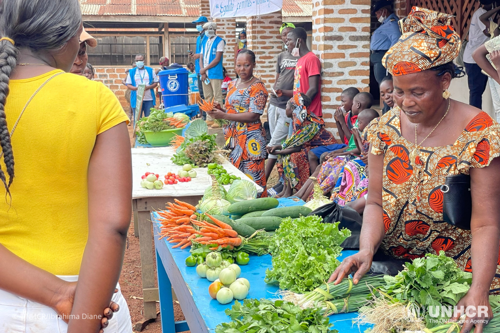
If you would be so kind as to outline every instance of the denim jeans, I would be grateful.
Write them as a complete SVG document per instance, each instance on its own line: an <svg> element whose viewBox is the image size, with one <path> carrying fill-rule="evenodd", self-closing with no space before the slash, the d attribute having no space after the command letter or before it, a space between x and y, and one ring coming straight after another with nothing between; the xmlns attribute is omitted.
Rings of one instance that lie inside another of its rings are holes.
<svg viewBox="0 0 500 333"><path fill-rule="evenodd" d="M151 101L143 101L141 113L139 119L143 117L149 117L150 113L150 109L154 107L152 99ZM135 127L136 113L136 108L132 108L133 112L133 117L134 125Z"/></svg>
<svg viewBox="0 0 500 333"><path fill-rule="evenodd" d="M465 63L465 67L468 78L468 84L470 93L469 94L469 104L477 108L482 109L482 96L485 90L488 81L488 77L482 73L481 68L476 64Z"/></svg>

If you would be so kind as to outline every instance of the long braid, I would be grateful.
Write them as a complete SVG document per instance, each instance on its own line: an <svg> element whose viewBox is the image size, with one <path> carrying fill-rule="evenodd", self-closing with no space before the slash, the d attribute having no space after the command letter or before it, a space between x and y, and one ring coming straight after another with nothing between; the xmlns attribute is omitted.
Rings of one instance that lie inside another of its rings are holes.
<svg viewBox="0 0 500 333"><path fill-rule="evenodd" d="M5 172L0 168L0 178L4 184L7 192L10 196L10 192L9 188L13 181L15 175L14 170L14 157L9 130L7 125L5 107L7 97L9 93L9 81L12 70L16 67L17 57L17 50L11 42L4 40L0 42L0 145L2 149L4 161L9 176L9 180L7 184Z"/></svg>

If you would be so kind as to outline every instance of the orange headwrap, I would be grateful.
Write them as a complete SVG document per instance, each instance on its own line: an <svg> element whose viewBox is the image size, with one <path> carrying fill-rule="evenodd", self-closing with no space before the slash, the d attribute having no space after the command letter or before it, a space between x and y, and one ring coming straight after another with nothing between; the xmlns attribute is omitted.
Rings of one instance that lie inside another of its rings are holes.
<svg viewBox="0 0 500 333"><path fill-rule="evenodd" d="M458 56L461 46L461 40L459 36L451 25L452 15L441 13L423 8L413 7L411 12L407 18L403 19L399 22L401 27L402 35L400 39L385 55L382 62L389 72L394 76L398 76L420 72L451 62Z"/></svg>

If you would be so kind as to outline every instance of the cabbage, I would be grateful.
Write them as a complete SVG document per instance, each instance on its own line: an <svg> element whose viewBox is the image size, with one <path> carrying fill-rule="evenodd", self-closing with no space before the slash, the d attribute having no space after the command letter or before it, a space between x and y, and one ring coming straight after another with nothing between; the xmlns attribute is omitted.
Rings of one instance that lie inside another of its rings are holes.
<svg viewBox="0 0 500 333"><path fill-rule="evenodd" d="M213 197L213 190L212 186L205 190L204 197L203 195L202 201L204 201ZM220 195L222 199L226 199L227 192L223 186L219 184L218 186L220 191Z"/></svg>
<svg viewBox="0 0 500 333"><path fill-rule="evenodd" d="M208 213L212 215L229 215L228 207L232 204L226 200L222 198L223 191L220 190L221 185L218 184L214 175L211 175L212 180L212 184L206 192L211 188L211 196L201 201L199 205L199 209L203 214Z"/></svg>
<svg viewBox="0 0 500 333"><path fill-rule="evenodd" d="M243 201L256 199L257 195L257 190L255 186L252 182L245 180L235 180L227 193L226 199L231 203Z"/></svg>
<svg viewBox="0 0 500 333"><path fill-rule="evenodd" d="M177 113L173 115L173 118L177 120L182 120L182 122L186 124L190 121L190 117L183 113Z"/></svg>
<svg viewBox="0 0 500 333"><path fill-rule="evenodd" d="M165 118L171 118L175 115L171 112L167 112L166 114L165 112Z"/></svg>
<svg viewBox="0 0 500 333"><path fill-rule="evenodd" d="M197 119L193 121L192 121L189 127L189 128L186 129L185 134L186 139L194 138L202 135L208 133L208 127L203 119Z"/></svg>
<svg viewBox="0 0 500 333"><path fill-rule="evenodd" d="M223 199L210 198L201 202L199 208L202 213L208 213L211 215L228 215L228 208L231 204L231 203Z"/></svg>
<svg viewBox="0 0 500 333"><path fill-rule="evenodd" d="M314 187L313 198L308 202L304 205L304 206L309 208L313 210L313 211L327 204L331 203L331 201L323 195L323 191L320 186L315 177L309 177L314 181L315 181Z"/></svg>

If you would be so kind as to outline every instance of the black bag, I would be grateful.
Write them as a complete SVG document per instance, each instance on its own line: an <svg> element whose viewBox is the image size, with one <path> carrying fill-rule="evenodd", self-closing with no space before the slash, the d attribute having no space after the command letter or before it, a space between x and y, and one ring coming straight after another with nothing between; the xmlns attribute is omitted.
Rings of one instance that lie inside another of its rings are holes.
<svg viewBox="0 0 500 333"><path fill-rule="evenodd" d="M471 224L472 206L472 202L470 186L470 175L459 174L459 175L450 176L446 177L445 185L440 186L443 193L443 220L452 225L461 229L470 230Z"/></svg>
<svg viewBox="0 0 500 333"><path fill-rule="evenodd" d="M351 230L351 236L346 239L342 244L341 247L345 249L355 250L359 249L359 240L362 223L362 219L361 215L351 208L347 207L342 207L335 203L331 203L318 208L308 215L316 215L323 218L323 223L333 223L340 222L339 228L345 228Z"/></svg>

